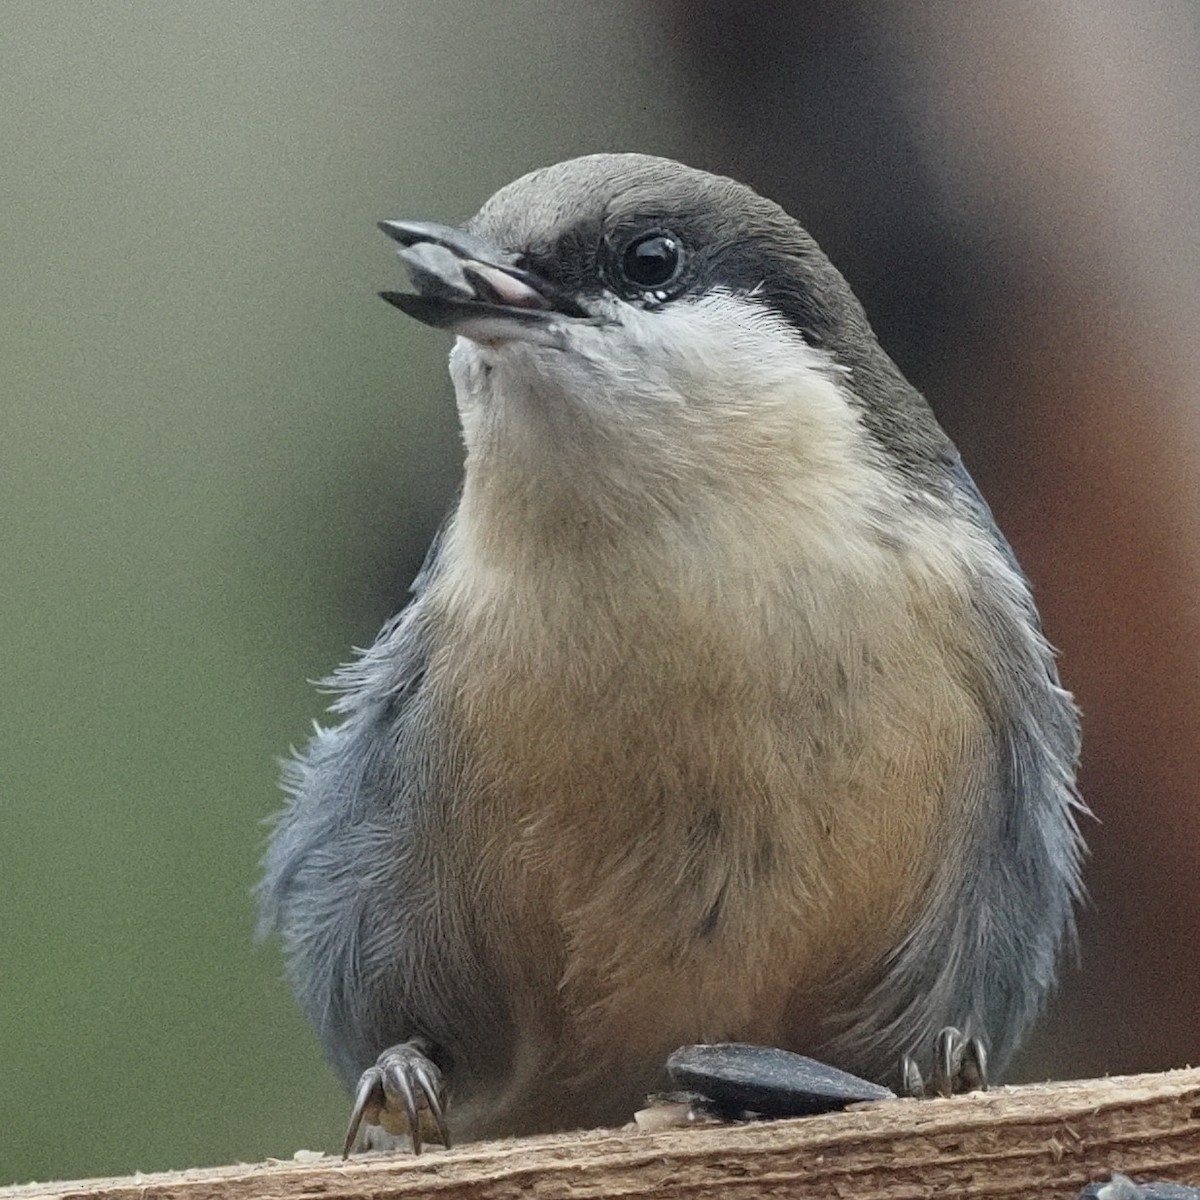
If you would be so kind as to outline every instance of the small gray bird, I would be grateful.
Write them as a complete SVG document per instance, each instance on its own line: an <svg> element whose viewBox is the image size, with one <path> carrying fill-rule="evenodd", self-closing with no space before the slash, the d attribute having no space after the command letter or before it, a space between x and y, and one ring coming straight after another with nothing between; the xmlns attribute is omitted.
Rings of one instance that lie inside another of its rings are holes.
<svg viewBox="0 0 1200 1200"><path fill-rule="evenodd" d="M334 1066L357 1093L349 1145L361 1120L413 1138L475 1138L623 1122L664 1079L665 1058L683 1043L752 1042L799 1051L876 1081L893 1079L902 1054L926 1064L941 1030L956 1026L1002 1069L1051 987L1079 890L1076 709L1060 683L1023 575L950 440L876 340L850 287L791 216L741 184L656 157L617 153L584 157L529 174L497 192L465 228L387 221L416 290L384 297L418 320L458 335L449 359L467 450L463 491L403 609L366 652L336 674L338 725L318 732L287 773L290 801L271 836L261 893L263 927L281 932L296 992Z"/></svg>

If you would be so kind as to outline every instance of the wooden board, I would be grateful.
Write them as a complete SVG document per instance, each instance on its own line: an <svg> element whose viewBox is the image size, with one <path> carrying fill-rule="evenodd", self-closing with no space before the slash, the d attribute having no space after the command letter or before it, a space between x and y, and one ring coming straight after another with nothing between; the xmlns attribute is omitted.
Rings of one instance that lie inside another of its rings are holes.
<svg viewBox="0 0 1200 1200"><path fill-rule="evenodd" d="M375 1154L342 1160L285 1161L0 1189L0 1200L391 1200L496 1200L611 1197L686 1200L766 1197L910 1200L928 1196L1038 1200L1075 1196L1084 1183L1118 1169L1138 1179L1160 1178L1200 1185L1200 1069L1152 1075L1005 1088L955 1099L885 1101L836 1115L738 1126L696 1126L659 1132L597 1131L473 1144L450 1151L431 1150L419 1157Z"/></svg>

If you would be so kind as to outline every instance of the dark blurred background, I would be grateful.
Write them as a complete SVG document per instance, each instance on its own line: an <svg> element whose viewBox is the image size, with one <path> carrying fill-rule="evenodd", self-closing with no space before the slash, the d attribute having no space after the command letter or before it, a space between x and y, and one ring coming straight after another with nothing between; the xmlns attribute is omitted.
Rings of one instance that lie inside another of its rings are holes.
<svg viewBox="0 0 1200 1200"><path fill-rule="evenodd" d="M1200 1058L1195 943L1200 900L1200 554L1200 18L1195 3L1042 0L756 4L427 0L421 3L55 3L9 0L0 37L0 497L0 617L6 683L0 696L0 1182L256 1159L337 1144L347 1104L282 983L278 948L252 946L252 889L266 816L279 807L275 762L324 704L305 680L325 674L400 605L426 541L457 486L460 453L442 336L403 319L373 296L399 276L374 220L387 216L467 217L497 186L535 166L601 148L656 152L744 179L797 214L851 280L884 342L954 435L1033 580L1047 628L1087 717L1083 790L1096 813L1081 952L1014 1078L1162 1069Z"/></svg>

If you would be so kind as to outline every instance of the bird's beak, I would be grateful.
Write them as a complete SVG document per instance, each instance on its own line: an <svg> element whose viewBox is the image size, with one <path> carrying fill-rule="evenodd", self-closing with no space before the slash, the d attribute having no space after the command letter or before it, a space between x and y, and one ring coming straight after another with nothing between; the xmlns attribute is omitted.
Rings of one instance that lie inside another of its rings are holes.
<svg viewBox="0 0 1200 1200"><path fill-rule="evenodd" d="M515 265L515 258L466 231L425 222L380 221L379 228L400 245L399 254L408 271L415 291L411 293L381 292L381 298L418 320L486 344L516 340L558 345L563 321L590 318L574 298L541 277Z"/></svg>

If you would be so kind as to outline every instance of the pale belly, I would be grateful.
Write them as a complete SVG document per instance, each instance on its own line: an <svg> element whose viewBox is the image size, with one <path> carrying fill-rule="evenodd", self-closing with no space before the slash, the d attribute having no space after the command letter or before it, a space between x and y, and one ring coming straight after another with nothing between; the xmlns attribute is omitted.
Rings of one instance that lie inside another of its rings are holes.
<svg viewBox="0 0 1200 1200"><path fill-rule="evenodd" d="M471 656L443 661L440 683L463 737L462 842L487 933L510 1018L509 1044L496 1048L503 1069L455 1105L464 1133L473 1136L626 1121L647 1090L664 1087L663 1062L680 1044L741 1039L814 1053L845 1029L844 1019L878 979L879 967L930 901L932 883L955 844L945 831L970 829L980 801L976 771L989 732L979 701L963 680L976 649L962 616L913 621L902 578L882 577L871 614L860 622L853 592L831 599L824 626L801 607L757 616L740 631L682 608L609 628L582 619L564 624L570 634L537 624L536 654L524 625L546 615L503 607L472 610L482 629Z"/></svg>
<svg viewBox="0 0 1200 1200"><path fill-rule="evenodd" d="M505 1048L506 1073L458 1109L465 1133L474 1136L622 1123L644 1102L645 1092L667 1088L664 1060L679 1045L730 1040L779 1046L818 1056L877 978L879 966L911 927L928 893L947 804L962 803L955 753L967 731L955 719L938 728L927 705L919 729L908 728L905 753L881 727L848 762L839 753L820 758L794 737L782 756L770 735L750 746L751 761L713 763L694 756L664 777L661 759L643 759L632 736L624 763L594 761L583 737L566 779L524 762L524 770L543 784L536 794L513 788L488 821L485 876L497 886L498 946L516 1044Z"/></svg>

